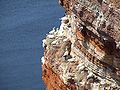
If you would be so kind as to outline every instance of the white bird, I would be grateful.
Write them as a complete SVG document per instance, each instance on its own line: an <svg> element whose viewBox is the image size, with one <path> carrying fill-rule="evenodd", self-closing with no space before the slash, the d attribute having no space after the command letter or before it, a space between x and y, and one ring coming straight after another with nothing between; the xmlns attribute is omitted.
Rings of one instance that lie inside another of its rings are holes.
<svg viewBox="0 0 120 90"><path fill-rule="evenodd" d="M85 67L83 63L81 64L79 64L76 69L79 69L77 70L82 71Z"/></svg>
<svg viewBox="0 0 120 90"><path fill-rule="evenodd" d="M54 38L56 36L52 35L47 35L48 38Z"/></svg>
<svg viewBox="0 0 120 90"><path fill-rule="evenodd" d="M42 41L42 46L45 47L46 43L45 45L46 41L44 38Z"/></svg>
<svg viewBox="0 0 120 90"><path fill-rule="evenodd" d="M54 26L53 30L50 31L49 34L53 34L55 32L55 28Z"/></svg>
<svg viewBox="0 0 120 90"><path fill-rule="evenodd" d="M93 74L94 73L90 72L87 77L87 79L94 76L93 75Z"/></svg>
<svg viewBox="0 0 120 90"><path fill-rule="evenodd" d="M64 16L66 17L62 17L61 20L64 21L68 19L68 17Z"/></svg>
<svg viewBox="0 0 120 90"><path fill-rule="evenodd" d="M41 59L42 64L46 63L45 62L45 60L43 56Z"/></svg>

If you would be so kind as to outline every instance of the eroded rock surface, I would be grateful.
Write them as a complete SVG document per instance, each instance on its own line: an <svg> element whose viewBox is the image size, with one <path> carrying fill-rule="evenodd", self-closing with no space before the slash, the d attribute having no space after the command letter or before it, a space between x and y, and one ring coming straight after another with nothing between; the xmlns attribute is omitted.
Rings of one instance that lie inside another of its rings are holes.
<svg viewBox="0 0 120 90"><path fill-rule="evenodd" d="M42 59L43 64L42 67L42 77L45 83L46 87L47 90L120 90L120 1L118 0L59 0L60 5L62 5L65 10L66 14L62 19L61 17L61 23L60 28L55 28L51 31L49 33L43 41L44 52L44 56Z"/></svg>

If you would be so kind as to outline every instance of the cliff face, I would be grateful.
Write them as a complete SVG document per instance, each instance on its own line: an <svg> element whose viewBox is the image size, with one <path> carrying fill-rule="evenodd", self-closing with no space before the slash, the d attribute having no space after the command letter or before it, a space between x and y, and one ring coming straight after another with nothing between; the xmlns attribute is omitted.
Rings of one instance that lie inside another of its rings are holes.
<svg viewBox="0 0 120 90"><path fill-rule="evenodd" d="M59 0L60 5L62 5L65 10L66 14L62 19L61 17L61 24L60 28L55 29L55 28L51 31L49 33L43 41L44 52L44 56L42 59L43 64L42 65L42 77L45 83L46 87L47 90L120 90L120 1L118 0Z"/></svg>

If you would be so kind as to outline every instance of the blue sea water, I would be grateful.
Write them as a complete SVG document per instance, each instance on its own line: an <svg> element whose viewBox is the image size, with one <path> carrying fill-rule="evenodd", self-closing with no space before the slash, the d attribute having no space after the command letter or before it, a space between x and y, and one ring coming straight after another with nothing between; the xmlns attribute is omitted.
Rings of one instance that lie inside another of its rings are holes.
<svg viewBox="0 0 120 90"><path fill-rule="evenodd" d="M58 0L0 0L0 90L45 90L45 87L43 82L41 78L41 62L40 58L44 55L43 54L42 40L49 31L55 26L55 27L59 27L60 23L59 18L63 16L64 12L63 13L63 8L58 4Z"/></svg>

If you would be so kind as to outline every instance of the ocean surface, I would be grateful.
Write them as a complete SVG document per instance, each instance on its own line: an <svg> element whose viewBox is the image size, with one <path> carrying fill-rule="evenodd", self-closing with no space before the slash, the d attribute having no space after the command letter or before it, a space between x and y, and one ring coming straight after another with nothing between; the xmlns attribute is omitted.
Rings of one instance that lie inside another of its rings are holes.
<svg viewBox="0 0 120 90"><path fill-rule="evenodd" d="M63 16L64 14L63 8L58 4L58 0L0 0L0 90L45 90L45 86L41 78L42 71L41 73L41 58L43 55L43 53L42 40L50 30L54 27L59 27L60 23L60 22L59 18Z"/></svg>

